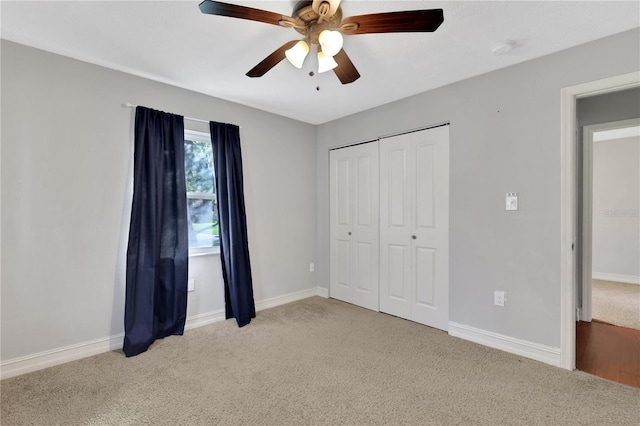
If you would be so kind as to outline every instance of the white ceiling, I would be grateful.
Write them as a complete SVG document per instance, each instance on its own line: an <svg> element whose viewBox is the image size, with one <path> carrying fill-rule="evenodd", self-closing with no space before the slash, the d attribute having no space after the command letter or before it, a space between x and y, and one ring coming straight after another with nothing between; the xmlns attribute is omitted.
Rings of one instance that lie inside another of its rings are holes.
<svg viewBox="0 0 640 426"><path fill-rule="evenodd" d="M270 53L289 40L301 38L295 30L252 21L200 14L197 1L76 1L66 2L2 1L0 5L2 38L250 106L313 124L319 124L477 75L640 26L640 1L573 2L561 1L524 2L520 1L373 1L343 0L342 5L344 16L403 10L443 8L445 21L435 33L381 34L355 35L345 37L344 48L363 77L351 84L342 86L332 72L311 76L307 74L317 66L311 54L300 71L284 60L262 78L250 79L244 74ZM233 3L290 15L295 1L228 1ZM505 56L491 55L491 45L507 39L517 41L518 47Z"/></svg>

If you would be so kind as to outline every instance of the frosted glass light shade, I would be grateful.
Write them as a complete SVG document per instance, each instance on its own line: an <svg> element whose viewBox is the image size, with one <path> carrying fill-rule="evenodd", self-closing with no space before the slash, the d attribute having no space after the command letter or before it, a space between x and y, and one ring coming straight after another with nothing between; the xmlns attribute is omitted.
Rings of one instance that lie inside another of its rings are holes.
<svg viewBox="0 0 640 426"><path fill-rule="evenodd" d="M306 57L309 51L309 46L305 41L301 40L291 48L285 51L285 55L291 64L298 68L301 68Z"/></svg>
<svg viewBox="0 0 640 426"><path fill-rule="evenodd" d="M338 31L327 30L323 30L318 37L318 41L320 45L322 50L326 55L333 56L341 50L343 46L343 38L342 34Z"/></svg>
<svg viewBox="0 0 640 426"><path fill-rule="evenodd" d="M332 70L338 66L337 62L336 62L332 56L326 54L321 50L318 54L318 72L321 73Z"/></svg>

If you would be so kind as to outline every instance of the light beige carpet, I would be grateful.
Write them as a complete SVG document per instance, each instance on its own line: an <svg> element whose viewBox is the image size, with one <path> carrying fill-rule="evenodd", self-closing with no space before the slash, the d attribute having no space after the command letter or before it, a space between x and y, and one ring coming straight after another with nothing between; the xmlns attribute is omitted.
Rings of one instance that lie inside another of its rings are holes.
<svg viewBox="0 0 640 426"><path fill-rule="evenodd" d="M29 424L196 425L225 424L258 425L354 424L477 425L638 425L640 390L576 371L572 372L448 336L445 332L336 301L315 297L261 312L249 326L239 329L232 320L189 331L182 337L170 337L155 343L148 352L128 359L119 352L111 352L1 382L1 425Z"/></svg>
<svg viewBox="0 0 640 426"><path fill-rule="evenodd" d="M592 282L592 318L597 320L616 325L640 330L640 285L630 284L593 279Z"/></svg>

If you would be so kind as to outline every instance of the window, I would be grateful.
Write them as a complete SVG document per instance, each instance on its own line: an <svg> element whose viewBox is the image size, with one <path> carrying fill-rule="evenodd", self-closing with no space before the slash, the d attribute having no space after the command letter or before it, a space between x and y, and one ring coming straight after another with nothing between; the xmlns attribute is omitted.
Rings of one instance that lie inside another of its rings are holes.
<svg viewBox="0 0 640 426"><path fill-rule="evenodd" d="M214 176L213 156L210 135L206 133L185 130L185 165L189 242L189 254L218 252L219 244L218 214Z"/></svg>

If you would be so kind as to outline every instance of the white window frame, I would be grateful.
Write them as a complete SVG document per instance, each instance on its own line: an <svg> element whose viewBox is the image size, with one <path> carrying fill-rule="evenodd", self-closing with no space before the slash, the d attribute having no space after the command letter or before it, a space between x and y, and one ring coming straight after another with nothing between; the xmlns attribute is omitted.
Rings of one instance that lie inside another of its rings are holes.
<svg viewBox="0 0 640 426"><path fill-rule="evenodd" d="M211 143L211 135L208 133L185 129L184 134L184 139L201 142ZM220 246L215 246L213 247L189 248L189 257L195 257L216 254L220 253ZM210 193L188 192L186 194L187 199L201 199L217 201L215 195ZM215 179L214 184L215 186Z"/></svg>

